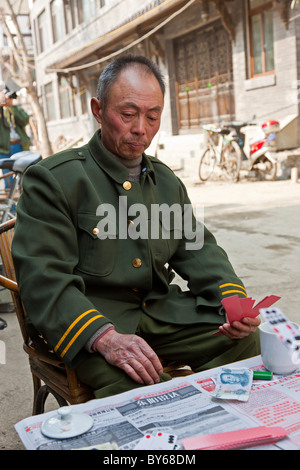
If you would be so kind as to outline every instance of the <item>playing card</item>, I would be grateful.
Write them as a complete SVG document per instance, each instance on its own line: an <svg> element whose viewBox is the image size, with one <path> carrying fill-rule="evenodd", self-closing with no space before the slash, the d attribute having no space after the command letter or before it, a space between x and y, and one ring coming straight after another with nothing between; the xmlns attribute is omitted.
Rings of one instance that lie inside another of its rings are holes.
<svg viewBox="0 0 300 470"><path fill-rule="evenodd" d="M263 309L271 307L274 303L282 298L274 295L269 295L271 296L267 296L258 303L252 310L252 311L255 315L255 316L259 315L260 308L261 309Z"/></svg>
<svg viewBox="0 0 300 470"><path fill-rule="evenodd" d="M153 439L154 441L154 435L147 433L141 438L135 447L135 450L148 450L152 449Z"/></svg>
<svg viewBox="0 0 300 470"><path fill-rule="evenodd" d="M178 437L173 434L165 433L161 432L157 432L157 433L154 439L154 445L153 449L160 450L173 450L176 444L177 438Z"/></svg>
<svg viewBox="0 0 300 470"><path fill-rule="evenodd" d="M255 305L255 300L254 300L251 298L243 298L238 300L240 300L240 302L242 310L243 316L249 316L249 313L251 313L254 303Z"/></svg>
<svg viewBox="0 0 300 470"><path fill-rule="evenodd" d="M243 315L243 312L241 304L238 295L233 295L235 296L226 297L226 298L222 300L222 304L225 309L227 315L230 322L236 321L240 321Z"/></svg>

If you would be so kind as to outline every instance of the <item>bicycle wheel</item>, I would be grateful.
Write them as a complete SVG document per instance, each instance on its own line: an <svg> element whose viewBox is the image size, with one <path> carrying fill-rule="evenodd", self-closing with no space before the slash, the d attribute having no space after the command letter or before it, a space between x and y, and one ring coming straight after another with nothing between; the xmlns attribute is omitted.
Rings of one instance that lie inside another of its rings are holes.
<svg viewBox="0 0 300 470"><path fill-rule="evenodd" d="M241 150L237 142L233 141L229 141L231 142L226 143L223 149L222 158L222 168L225 174L228 179L234 182L238 182L239 178L240 169L241 161Z"/></svg>
<svg viewBox="0 0 300 470"><path fill-rule="evenodd" d="M199 176L200 180L205 181L207 181L211 176L213 174L216 163L216 155L214 149L210 147L208 147L204 152L202 156L201 157L199 167Z"/></svg>

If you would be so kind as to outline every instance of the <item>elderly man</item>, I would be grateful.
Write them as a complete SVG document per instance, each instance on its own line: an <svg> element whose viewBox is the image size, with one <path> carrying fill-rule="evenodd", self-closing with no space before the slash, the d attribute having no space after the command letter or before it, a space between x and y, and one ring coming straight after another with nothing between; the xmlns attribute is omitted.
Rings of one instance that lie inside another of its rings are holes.
<svg viewBox="0 0 300 470"><path fill-rule="evenodd" d="M217 244L212 234L192 216L190 230L178 230L178 220L186 222L190 202L183 184L163 162L144 153L159 129L164 102L165 87L162 75L152 62L141 56L126 55L116 59L106 67L99 80L97 97L91 100L92 112L100 127L87 145L51 156L28 170L23 183L24 191L18 205L18 214L13 247L13 254L21 296L27 312L27 324L31 335L41 334L59 357L76 370L80 379L94 388L96 397L104 397L140 386L170 379L163 371L161 360L180 360L191 366L195 372L259 354L257 335L258 319L246 318L241 322L228 323L221 309L221 300L229 295L247 296L244 285L234 272L226 254ZM151 216L161 204L178 210L173 222ZM183 292L172 282L171 268L188 282L188 290ZM197 244L190 246L191 234L195 234ZM197 238L197 225L202 237ZM134 218L138 211L144 215Z"/></svg>

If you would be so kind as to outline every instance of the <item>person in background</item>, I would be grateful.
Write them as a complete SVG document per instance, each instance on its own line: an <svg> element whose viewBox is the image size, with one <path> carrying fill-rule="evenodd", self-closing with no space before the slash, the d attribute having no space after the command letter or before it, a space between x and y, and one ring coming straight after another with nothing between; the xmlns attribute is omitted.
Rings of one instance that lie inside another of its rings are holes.
<svg viewBox="0 0 300 470"><path fill-rule="evenodd" d="M0 92L0 159L9 158L16 153L25 150L29 150L30 146L30 140L25 131L26 126L29 122L29 116L20 106L14 105L14 101L17 97L16 92L9 91L7 88ZM11 184L11 179L9 182L7 177L5 180L5 187L9 188ZM8 173L8 170L3 170L3 174Z"/></svg>

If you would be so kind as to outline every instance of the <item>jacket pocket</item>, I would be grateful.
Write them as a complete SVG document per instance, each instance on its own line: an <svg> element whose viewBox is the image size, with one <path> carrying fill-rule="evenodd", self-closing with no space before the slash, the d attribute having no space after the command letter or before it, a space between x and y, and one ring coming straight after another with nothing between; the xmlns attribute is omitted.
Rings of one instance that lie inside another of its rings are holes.
<svg viewBox="0 0 300 470"><path fill-rule="evenodd" d="M108 276L113 270L116 260L118 243L117 234L115 233L106 233L107 237L105 238L99 238L100 235L98 229L99 217L91 213L78 213L78 234L79 260L77 268L80 271L95 276Z"/></svg>

